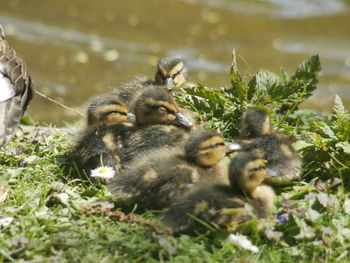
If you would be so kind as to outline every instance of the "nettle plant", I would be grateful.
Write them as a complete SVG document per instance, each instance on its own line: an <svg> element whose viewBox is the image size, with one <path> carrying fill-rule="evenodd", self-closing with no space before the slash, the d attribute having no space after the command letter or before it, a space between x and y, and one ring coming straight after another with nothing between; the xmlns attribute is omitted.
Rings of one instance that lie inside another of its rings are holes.
<svg viewBox="0 0 350 263"><path fill-rule="evenodd" d="M291 75L282 70L279 75L266 70L261 70L252 75L241 76L237 69L236 56L234 51L230 75L232 84L228 87L214 88L200 84L185 89L185 93L177 97L182 104L196 112L199 120L204 127L219 130L229 140L236 139L239 135L240 120L243 112L250 107L262 107L270 113L274 129L295 136L298 140L295 146L302 153L305 167L304 172L305 178L324 178L341 177L350 173L349 114L345 109L340 98L336 96L333 112L331 116L324 115L307 110L299 110L300 104L312 95L318 81L317 77L321 68L319 56L314 55L297 67L295 73Z"/></svg>

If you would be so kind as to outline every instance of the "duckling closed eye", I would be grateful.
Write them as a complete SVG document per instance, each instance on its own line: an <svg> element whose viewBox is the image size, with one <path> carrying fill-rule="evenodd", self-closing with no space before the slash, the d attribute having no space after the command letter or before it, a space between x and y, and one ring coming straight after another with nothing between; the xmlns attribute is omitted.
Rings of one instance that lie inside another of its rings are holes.
<svg viewBox="0 0 350 263"><path fill-rule="evenodd" d="M138 97L134 103L134 111L136 118L136 124L140 126L152 124L170 124L180 126L186 128L191 128L193 125L193 123L185 118L179 111L179 109L176 103L170 94L164 89L157 87L149 87L142 92Z"/></svg>

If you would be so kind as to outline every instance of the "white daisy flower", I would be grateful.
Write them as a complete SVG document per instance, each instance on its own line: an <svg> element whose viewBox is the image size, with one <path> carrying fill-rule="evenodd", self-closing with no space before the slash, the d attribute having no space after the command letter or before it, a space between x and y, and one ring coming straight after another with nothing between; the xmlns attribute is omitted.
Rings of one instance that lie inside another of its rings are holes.
<svg viewBox="0 0 350 263"><path fill-rule="evenodd" d="M108 179L113 178L115 174L115 170L111 167L107 166L101 166L103 167L99 167L93 170L91 170L91 177L96 177Z"/></svg>
<svg viewBox="0 0 350 263"><path fill-rule="evenodd" d="M1 227L6 227L8 226L13 222L14 218L12 217L4 217L6 218L1 218L0 221L0 227L3 226Z"/></svg>
<svg viewBox="0 0 350 263"><path fill-rule="evenodd" d="M230 234L227 239L228 243L234 244L239 246L247 250L249 250L255 253L257 253L259 252L259 248L251 243L251 241L247 239L247 237L243 235L239 234Z"/></svg>

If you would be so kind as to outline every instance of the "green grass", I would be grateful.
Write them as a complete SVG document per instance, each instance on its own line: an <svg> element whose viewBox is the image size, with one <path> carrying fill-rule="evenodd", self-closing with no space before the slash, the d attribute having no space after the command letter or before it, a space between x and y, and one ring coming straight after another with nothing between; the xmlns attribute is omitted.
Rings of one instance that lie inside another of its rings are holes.
<svg viewBox="0 0 350 263"><path fill-rule="evenodd" d="M309 229L297 226L304 224L291 219L287 224L278 224L276 218L272 219L273 231L282 233L282 240L269 240L264 234L252 232L249 237L260 249L259 253L255 254L224 243L225 233L218 233L207 236L184 236L174 237L166 233L157 232L146 224L125 220L121 222L105 215L88 213L82 207L101 201L109 201L113 199L108 191L103 185L84 182L69 177L70 166L65 160L65 156L72 142L71 138L57 130L53 129L42 134L36 130L22 133L1 151L1 184L9 188L9 198L0 204L0 218L13 217L13 221L8 227L1 227L0 236L0 261L7 262L178 262L334 262L348 262L350 258L348 251L350 245L348 241L349 231L341 232L349 226L350 218L345 212L342 201L347 195L339 187L334 194L328 194L336 199L327 208L318 203L317 198L309 193L319 194L316 186L310 184L300 185L282 193L280 200L299 199L299 203L278 205L279 209L293 210L293 217L303 220L306 225L315 220L312 228L316 237L295 239L299 233L305 234ZM48 202L52 193L60 190L56 183L65 184L62 191L68 194L69 198L67 205L57 202ZM140 216L145 219L153 220L155 225L159 224L156 212L149 211ZM21 163L29 157L34 161L21 168ZM294 192L310 195L309 199L294 196ZM319 215L313 217L306 213L312 210L317 209Z"/></svg>
<svg viewBox="0 0 350 263"><path fill-rule="evenodd" d="M350 116L337 96L332 116L325 116L307 111L298 110L298 105L313 92L317 81L316 77L320 67L318 56L313 56L299 67L294 75L288 77L284 71L278 76L265 71L255 74L250 80L240 76L235 66L231 72L232 87L227 87L224 93L202 85L189 90L187 96L179 99L197 112L200 120L207 120L205 126L220 129L228 140L237 136L239 119L242 112L252 104L267 108L276 113L272 120L275 129L295 136L298 140L296 146L301 152L304 163L303 182L277 190L276 212L281 212L287 221L282 224L276 216L265 222L252 222L231 231L244 233L261 251L255 254L224 242L229 232L223 230L205 235L190 236L184 235L174 237L163 228L157 218L159 211L151 211L134 207L130 204L118 202L102 183L88 181L84 176L77 177L77 171L68 161L66 155L73 143L73 138L59 130L53 129L23 131L19 130L13 140L5 147L0 150L0 200L2 200L1 190L8 189L8 198L0 203L0 220L7 217L14 218L8 226L0 225L0 262L202 262L308 262L350 262L350 199L349 195L350 159ZM113 203L117 210L110 210ZM264 94L265 101L259 94Z"/></svg>

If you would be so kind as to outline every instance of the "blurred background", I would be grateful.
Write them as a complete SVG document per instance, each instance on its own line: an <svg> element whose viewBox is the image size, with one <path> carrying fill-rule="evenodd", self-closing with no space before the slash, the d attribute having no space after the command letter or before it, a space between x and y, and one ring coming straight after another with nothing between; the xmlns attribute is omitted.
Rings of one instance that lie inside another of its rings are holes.
<svg viewBox="0 0 350 263"><path fill-rule="evenodd" d="M265 69L278 73L281 68L292 74L300 63L316 52L320 55L322 66L319 87L303 107L325 112L331 111L335 93L340 95L348 109L350 105L350 0L344 0L136 0L132 1L114 0L24 0L1 0L0 21L4 28L10 43L27 63L37 90L72 108L84 111L84 106L89 98L133 79L138 75L145 75L153 79L155 72L155 66L159 58L166 55L177 55L182 57L188 65L190 81L198 81L214 87L229 85L229 72L232 51L234 47L239 57L237 62L241 73L254 73L260 69ZM81 117L36 95L27 113L41 124L53 124L57 126L65 126L73 123Z"/></svg>

